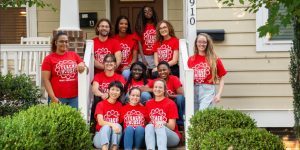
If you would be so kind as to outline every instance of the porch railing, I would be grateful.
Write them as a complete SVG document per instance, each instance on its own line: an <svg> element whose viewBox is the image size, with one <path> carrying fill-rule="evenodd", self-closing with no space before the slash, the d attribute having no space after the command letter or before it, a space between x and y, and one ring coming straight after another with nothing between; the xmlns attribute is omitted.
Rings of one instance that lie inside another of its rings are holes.
<svg viewBox="0 0 300 150"><path fill-rule="evenodd" d="M193 70L188 68L187 63L189 55L188 54L187 43L186 39L180 39L179 44L179 57L180 75L180 79L183 85L184 90L185 102L185 134L186 142L188 138L188 134L187 130L190 125L190 123L189 121L194 113L194 86L193 82L194 78L194 72ZM186 149L188 148L187 145L187 141L186 144Z"/></svg>
<svg viewBox="0 0 300 150"><path fill-rule="evenodd" d="M0 44L1 66L1 74L6 75L9 71L13 71L11 73L15 75L23 74L34 76L31 78L35 79L36 86L42 87L41 86L41 64L44 58L50 51L50 45L31 45L11 44Z"/></svg>
<svg viewBox="0 0 300 150"><path fill-rule="evenodd" d="M88 124L90 121L91 107L92 107L94 96L92 92L91 85L91 83L94 77L94 64L93 41L91 40L87 40L86 43L86 47L84 57L84 61L86 65L89 69L84 69L86 70L82 73L78 73L78 105L83 117L86 121Z"/></svg>

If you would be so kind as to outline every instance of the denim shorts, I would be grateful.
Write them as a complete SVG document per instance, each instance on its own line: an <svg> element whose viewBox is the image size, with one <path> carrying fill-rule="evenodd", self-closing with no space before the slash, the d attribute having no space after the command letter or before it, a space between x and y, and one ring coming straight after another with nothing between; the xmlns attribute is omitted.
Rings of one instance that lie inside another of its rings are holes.
<svg viewBox="0 0 300 150"><path fill-rule="evenodd" d="M197 84L196 86L195 84L194 95L194 111L203 110L205 109L213 106L213 98L215 97L216 91L215 85L211 84Z"/></svg>

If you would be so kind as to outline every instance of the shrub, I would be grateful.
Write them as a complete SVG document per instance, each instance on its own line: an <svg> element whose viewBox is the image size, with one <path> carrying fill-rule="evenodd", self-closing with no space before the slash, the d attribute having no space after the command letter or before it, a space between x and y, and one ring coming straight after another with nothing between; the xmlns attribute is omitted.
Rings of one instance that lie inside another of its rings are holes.
<svg viewBox="0 0 300 150"><path fill-rule="evenodd" d="M2 116L11 115L16 112L26 109L33 105L40 103L39 99L41 95L39 88L33 84L29 77L23 74L24 75L14 76L10 73L5 76L4 76L0 74L0 115Z"/></svg>
<svg viewBox="0 0 300 150"><path fill-rule="evenodd" d="M256 124L254 120L245 114L239 111L235 110L224 110L217 108L210 108L212 109L208 109L201 111L196 112L194 116L192 117L190 121L191 125L188 129L189 138L188 141L188 148L191 149L200 149L201 144L202 140L210 131L214 131L221 128L256 128Z"/></svg>
<svg viewBox="0 0 300 150"><path fill-rule="evenodd" d="M235 150L242 150L246 149L257 150L283 150L285 149L284 145L278 136L274 135L270 133L264 129L235 129L223 128L218 130L210 132L206 135L202 141L201 149L204 150L210 150L215 149L222 150L226 150L230 149Z"/></svg>
<svg viewBox="0 0 300 150"><path fill-rule="evenodd" d="M92 144L88 126L83 119L80 113L74 109L66 105L53 104L49 106L43 105L37 105L32 107L13 116L5 125L4 134L0 135L0 149L67 149L81 149L91 149Z"/></svg>

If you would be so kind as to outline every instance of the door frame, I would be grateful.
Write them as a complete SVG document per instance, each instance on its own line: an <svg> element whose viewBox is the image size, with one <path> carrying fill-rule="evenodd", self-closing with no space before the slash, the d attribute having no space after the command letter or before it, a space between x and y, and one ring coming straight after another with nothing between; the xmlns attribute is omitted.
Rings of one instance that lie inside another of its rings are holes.
<svg viewBox="0 0 300 150"><path fill-rule="evenodd" d="M106 19L107 17L110 21L111 20L110 5L110 0L105 0L105 5L106 15ZM168 4L168 0L163 0L163 19L166 20L168 19L168 14L167 16L168 11L167 4Z"/></svg>

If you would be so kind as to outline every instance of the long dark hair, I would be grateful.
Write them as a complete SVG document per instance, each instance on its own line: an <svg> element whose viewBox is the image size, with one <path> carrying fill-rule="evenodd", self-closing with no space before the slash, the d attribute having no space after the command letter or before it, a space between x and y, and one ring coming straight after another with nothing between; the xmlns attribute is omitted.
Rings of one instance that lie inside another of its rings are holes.
<svg viewBox="0 0 300 150"><path fill-rule="evenodd" d="M131 83L132 81L133 76L132 78L132 71L133 67L137 65L141 67L142 67L142 79L145 86L148 82L147 75L146 71L147 73L147 67L144 65L145 64L139 61L138 61L136 62L135 62L131 65L130 70L131 72L129 78L124 87L124 88L127 93L128 87Z"/></svg>
<svg viewBox="0 0 300 150"><path fill-rule="evenodd" d="M60 32L62 31L58 32L52 39L51 44L51 50L54 54L55 53L57 48L56 43L59 37L64 35L68 37L68 35L64 32Z"/></svg>
<svg viewBox="0 0 300 150"><path fill-rule="evenodd" d="M116 87L120 89L120 95L117 100L120 101L123 93L124 91L124 89L122 83L120 81L114 80L116 81L112 81L108 86L108 90L109 89L113 87ZM108 97L109 99L109 95L108 93Z"/></svg>
<svg viewBox="0 0 300 150"><path fill-rule="evenodd" d="M131 27L128 17L122 15L118 17L115 25L115 34L119 34L119 24L122 19L123 19L127 20L128 24L128 27L126 31L127 34L131 34L132 33L131 28Z"/></svg>
<svg viewBox="0 0 300 150"><path fill-rule="evenodd" d="M99 35L99 33L98 28L100 23L105 21L106 22L110 25L109 26L110 30L108 35L110 38L113 34L112 24L111 24L110 20L106 19L107 18L103 18L99 20L95 26L95 34L98 35Z"/></svg>
<svg viewBox="0 0 300 150"><path fill-rule="evenodd" d="M147 19L144 14L144 9L147 7L151 9L152 9L153 14L151 18L151 20L155 27L156 27L158 20L157 14L154 9L153 7L145 6L143 7L142 7L137 16L135 27L135 29L136 33L140 36L142 36L142 34L144 30L145 26L147 22Z"/></svg>

